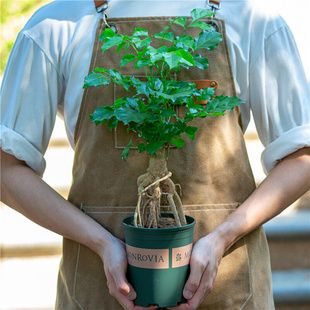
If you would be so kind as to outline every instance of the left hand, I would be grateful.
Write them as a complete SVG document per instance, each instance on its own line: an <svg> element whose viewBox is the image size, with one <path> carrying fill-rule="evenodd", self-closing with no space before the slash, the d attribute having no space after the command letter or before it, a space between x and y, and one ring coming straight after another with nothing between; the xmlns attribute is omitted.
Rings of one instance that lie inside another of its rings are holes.
<svg viewBox="0 0 310 310"><path fill-rule="evenodd" d="M183 292L183 296L187 299L186 303L168 309L181 310L193 310L197 309L204 299L212 290L214 281L216 277L219 265L225 251L225 247L210 234L199 240L195 245L192 252L190 263L190 275L185 285Z"/></svg>

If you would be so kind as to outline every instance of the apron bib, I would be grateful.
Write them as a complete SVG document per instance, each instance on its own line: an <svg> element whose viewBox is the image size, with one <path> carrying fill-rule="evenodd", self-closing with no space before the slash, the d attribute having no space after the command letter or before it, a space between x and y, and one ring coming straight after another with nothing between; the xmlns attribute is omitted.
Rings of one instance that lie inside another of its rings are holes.
<svg viewBox="0 0 310 310"><path fill-rule="evenodd" d="M215 116L194 120L190 125L198 127L195 142L186 137L186 146L180 149L172 148L169 153L168 170L172 172L172 180L181 186L181 197L186 214L196 218L194 242L209 233L224 221L231 212L250 195L255 188L255 184L248 159L242 132L239 107L223 116ZM146 172L148 160L145 152L140 154L135 149L130 152L126 163L121 160L122 151L132 137L121 124L111 132L104 123L97 126L91 123L89 117L99 105L112 105L116 99L128 95L121 87L112 83L104 87L93 87L85 89L75 134L76 149L73 170L73 181L68 200L78 207L83 206L83 211L98 222L115 236L124 240L122 218L133 214L137 201L137 177ZM265 235L262 228L259 228L232 246L222 259L212 293L207 296L199 309L221 310L246 309L274 309L271 284L271 277L269 253ZM123 309L114 298L109 295L102 260L87 247L64 238L63 249L63 256L60 267L56 309L61 310L79 309L90 310L118 310ZM213 19L223 36L223 40L216 49L205 53L204 57L208 57L210 65L207 71L197 69L181 70L173 78L177 80L213 80L217 82L216 95L235 96L235 91L226 38L224 20ZM145 18L127 18L109 19L109 22L116 24L121 34L130 35L137 26L149 30L150 35L159 32L169 23L169 17L149 17ZM106 51L102 56L101 47L102 43L97 39L104 28L104 22L100 21L97 30L96 38L89 72L93 71L96 67L108 69L119 68L119 61L127 51L121 51L117 57L114 49ZM137 71L129 64L120 70L123 75L133 75L142 79L145 78L144 71ZM199 29L191 28L191 32L198 34ZM178 107L181 114L184 107Z"/></svg>

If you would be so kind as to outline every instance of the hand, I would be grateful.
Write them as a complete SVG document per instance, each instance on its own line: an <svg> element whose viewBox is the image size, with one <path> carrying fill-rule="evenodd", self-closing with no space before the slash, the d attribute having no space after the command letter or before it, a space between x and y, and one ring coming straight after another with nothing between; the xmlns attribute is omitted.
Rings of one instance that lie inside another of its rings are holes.
<svg viewBox="0 0 310 310"><path fill-rule="evenodd" d="M187 299L186 303L168 309L183 310L193 310L197 309L204 299L213 289L213 284L217 274L219 264L224 254L224 247L210 235L209 235L197 241L192 252L190 263L190 275L185 285L183 292L183 296Z"/></svg>
<svg viewBox="0 0 310 310"><path fill-rule="evenodd" d="M127 263L127 259L125 245L122 241L114 237L113 236L110 245L105 248L103 256L104 268L106 276L110 294L116 299L125 310L135 310L156 309L158 306L151 306L147 308L134 305L133 301L136 297L136 293L131 285L126 278Z"/></svg>

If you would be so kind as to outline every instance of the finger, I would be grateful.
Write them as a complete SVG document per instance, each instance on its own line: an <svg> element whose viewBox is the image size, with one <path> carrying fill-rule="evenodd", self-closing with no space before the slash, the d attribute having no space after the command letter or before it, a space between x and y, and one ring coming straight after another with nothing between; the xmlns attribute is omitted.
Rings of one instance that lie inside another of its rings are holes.
<svg viewBox="0 0 310 310"><path fill-rule="evenodd" d="M138 310L147 310L145 309L150 310L158 309L158 306L156 305L152 305L146 308L146 307L135 306L135 308L133 309Z"/></svg>
<svg viewBox="0 0 310 310"><path fill-rule="evenodd" d="M190 271L190 275L184 287L183 294L183 296L187 299L191 299L194 295L199 287L204 270L204 266L200 263L194 258L192 258L190 266L191 267Z"/></svg>
<svg viewBox="0 0 310 310"><path fill-rule="evenodd" d="M172 307L167 309L180 310L193 310L197 309L202 302L206 297L212 290L213 289L213 285L217 272L217 267L215 266L211 267L211 265L208 265L204 272L197 290L196 291L192 298L188 299L186 303L178 305L177 307Z"/></svg>
<svg viewBox="0 0 310 310"><path fill-rule="evenodd" d="M115 285L116 290L123 295L127 297L127 299L132 300L134 300L136 297L136 293L131 284L130 285L124 275L120 272L117 272L112 275Z"/></svg>

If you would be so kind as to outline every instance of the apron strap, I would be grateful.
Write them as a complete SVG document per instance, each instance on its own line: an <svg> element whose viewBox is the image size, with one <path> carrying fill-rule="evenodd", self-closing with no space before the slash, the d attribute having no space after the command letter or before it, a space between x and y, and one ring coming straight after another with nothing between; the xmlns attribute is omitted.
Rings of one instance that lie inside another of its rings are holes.
<svg viewBox="0 0 310 310"><path fill-rule="evenodd" d="M94 0L94 3L98 13L99 13L106 10L108 6L108 1L102 0L103 1L99 0Z"/></svg>
<svg viewBox="0 0 310 310"><path fill-rule="evenodd" d="M94 1L96 8L97 8L105 4L106 4L107 1L103 1L95 0Z"/></svg>
<svg viewBox="0 0 310 310"><path fill-rule="evenodd" d="M220 0L207 0L207 4L213 8L216 9L220 9L221 5ZM101 7L103 7L107 5L107 1L103 0L94 0L95 6L97 9L97 10Z"/></svg>
<svg viewBox="0 0 310 310"><path fill-rule="evenodd" d="M207 6L208 4L211 8L214 13L215 11L220 9L221 7L221 1L219 0L207 0Z"/></svg>

